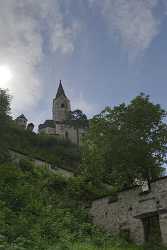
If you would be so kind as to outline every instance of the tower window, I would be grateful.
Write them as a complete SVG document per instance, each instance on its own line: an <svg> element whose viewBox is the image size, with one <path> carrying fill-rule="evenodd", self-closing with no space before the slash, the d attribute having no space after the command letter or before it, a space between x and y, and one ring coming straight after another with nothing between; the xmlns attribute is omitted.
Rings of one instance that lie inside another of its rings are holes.
<svg viewBox="0 0 167 250"><path fill-rule="evenodd" d="M63 102L61 105L61 108L64 108L65 106L65 104Z"/></svg>

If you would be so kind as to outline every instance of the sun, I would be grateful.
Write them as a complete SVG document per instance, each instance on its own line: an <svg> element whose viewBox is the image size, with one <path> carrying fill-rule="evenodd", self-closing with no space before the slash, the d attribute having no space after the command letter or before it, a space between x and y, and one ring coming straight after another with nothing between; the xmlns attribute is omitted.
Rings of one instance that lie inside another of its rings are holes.
<svg viewBox="0 0 167 250"><path fill-rule="evenodd" d="M12 80L13 76L13 75L9 66L7 65L0 65L0 87L3 88L8 88L9 86L9 82Z"/></svg>

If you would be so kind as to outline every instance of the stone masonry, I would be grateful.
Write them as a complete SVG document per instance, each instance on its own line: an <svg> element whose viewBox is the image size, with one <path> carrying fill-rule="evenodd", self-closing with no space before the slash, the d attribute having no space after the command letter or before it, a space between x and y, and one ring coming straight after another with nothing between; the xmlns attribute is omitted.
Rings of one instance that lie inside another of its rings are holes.
<svg viewBox="0 0 167 250"><path fill-rule="evenodd" d="M73 177L74 173L63 168L58 167L51 163L39 158L33 158L28 155L21 152L17 151L13 149L11 149L9 150L12 161L18 163L21 161L19 160L27 160L31 162L37 167L45 167L51 171L56 174L61 175L67 178Z"/></svg>
<svg viewBox="0 0 167 250"><path fill-rule="evenodd" d="M158 218L159 230L159 231L163 245L167 245L167 177L163 177L151 183L151 188L144 192L141 186L137 186L131 189L125 190L118 193L116 197L107 197L100 199L94 201L91 208L90 212L93 218L94 223L107 231L111 232L114 236L122 232L128 232L130 240L134 241L138 244L141 244L147 241L148 234L151 234L151 230L155 230L151 228L151 223L148 223L148 221L152 221L148 218ZM147 227L143 226L147 224Z"/></svg>
<svg viewBox="0 0 167 250"><path fill-rule="evenodd" d="M61 80L56 95L53 100L52 115L52 120L46 120L44 123L39 125L38 130L40 134L44 134L56 136L65 139L70 140L72 143L77 144L77 143L82 144L82 140L84 135L86 131L84 128L79 128L78 131L78 136L75 127L67 125L68 116L71 111L71 106L70 101L66 95L62 85Z"/></svg>

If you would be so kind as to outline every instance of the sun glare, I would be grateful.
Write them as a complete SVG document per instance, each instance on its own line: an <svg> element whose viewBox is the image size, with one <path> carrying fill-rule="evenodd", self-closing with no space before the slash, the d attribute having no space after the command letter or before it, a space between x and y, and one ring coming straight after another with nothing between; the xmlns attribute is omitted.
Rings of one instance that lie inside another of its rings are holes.
<svg viewBox="0 0 167 250"><path fill-rule="evenodd" d="M5 65L1 65L0 68L0 87L3 88L9 88L9 82L12 80L13 76L13 75L9 67L10 66Z"/></svg>

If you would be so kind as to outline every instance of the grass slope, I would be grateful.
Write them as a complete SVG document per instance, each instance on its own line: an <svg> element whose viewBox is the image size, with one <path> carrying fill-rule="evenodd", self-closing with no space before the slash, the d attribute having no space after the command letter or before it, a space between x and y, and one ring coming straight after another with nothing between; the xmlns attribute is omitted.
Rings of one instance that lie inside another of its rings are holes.
<svg viewBox="0 0 167 250"><path fill-rule="evenodd" d="M6 128L3 134L4 134L4 141L7 143L8 147L15 149L29 155L33 157L40 158L44 160L48 161L58 166L59 167L63 167L70 170L77 171L80 161L80 151L78 147L68 141L57 138L53 136L41 135L33 133L30 132L20 128L13 123L15 122L11 122L10 126L6 127Z"/></svg>
<svg viewBox="0 0 167 250"><path fill-rule="evenodd" d="M102 232L92 224L88 214L87 206L92 194L92 189L89 190L86 185L83 185L83 180L78 177L74 177L70 179L66 179L51 172L47 169L43 168L37 168L25 160L17 164L18 165L8 162L0 165L0 249L5 250L92 250L140 250L144 248L128 244L125 240L113 240L111 236ZM152 247L151 250L156 249Z"/></svg>

